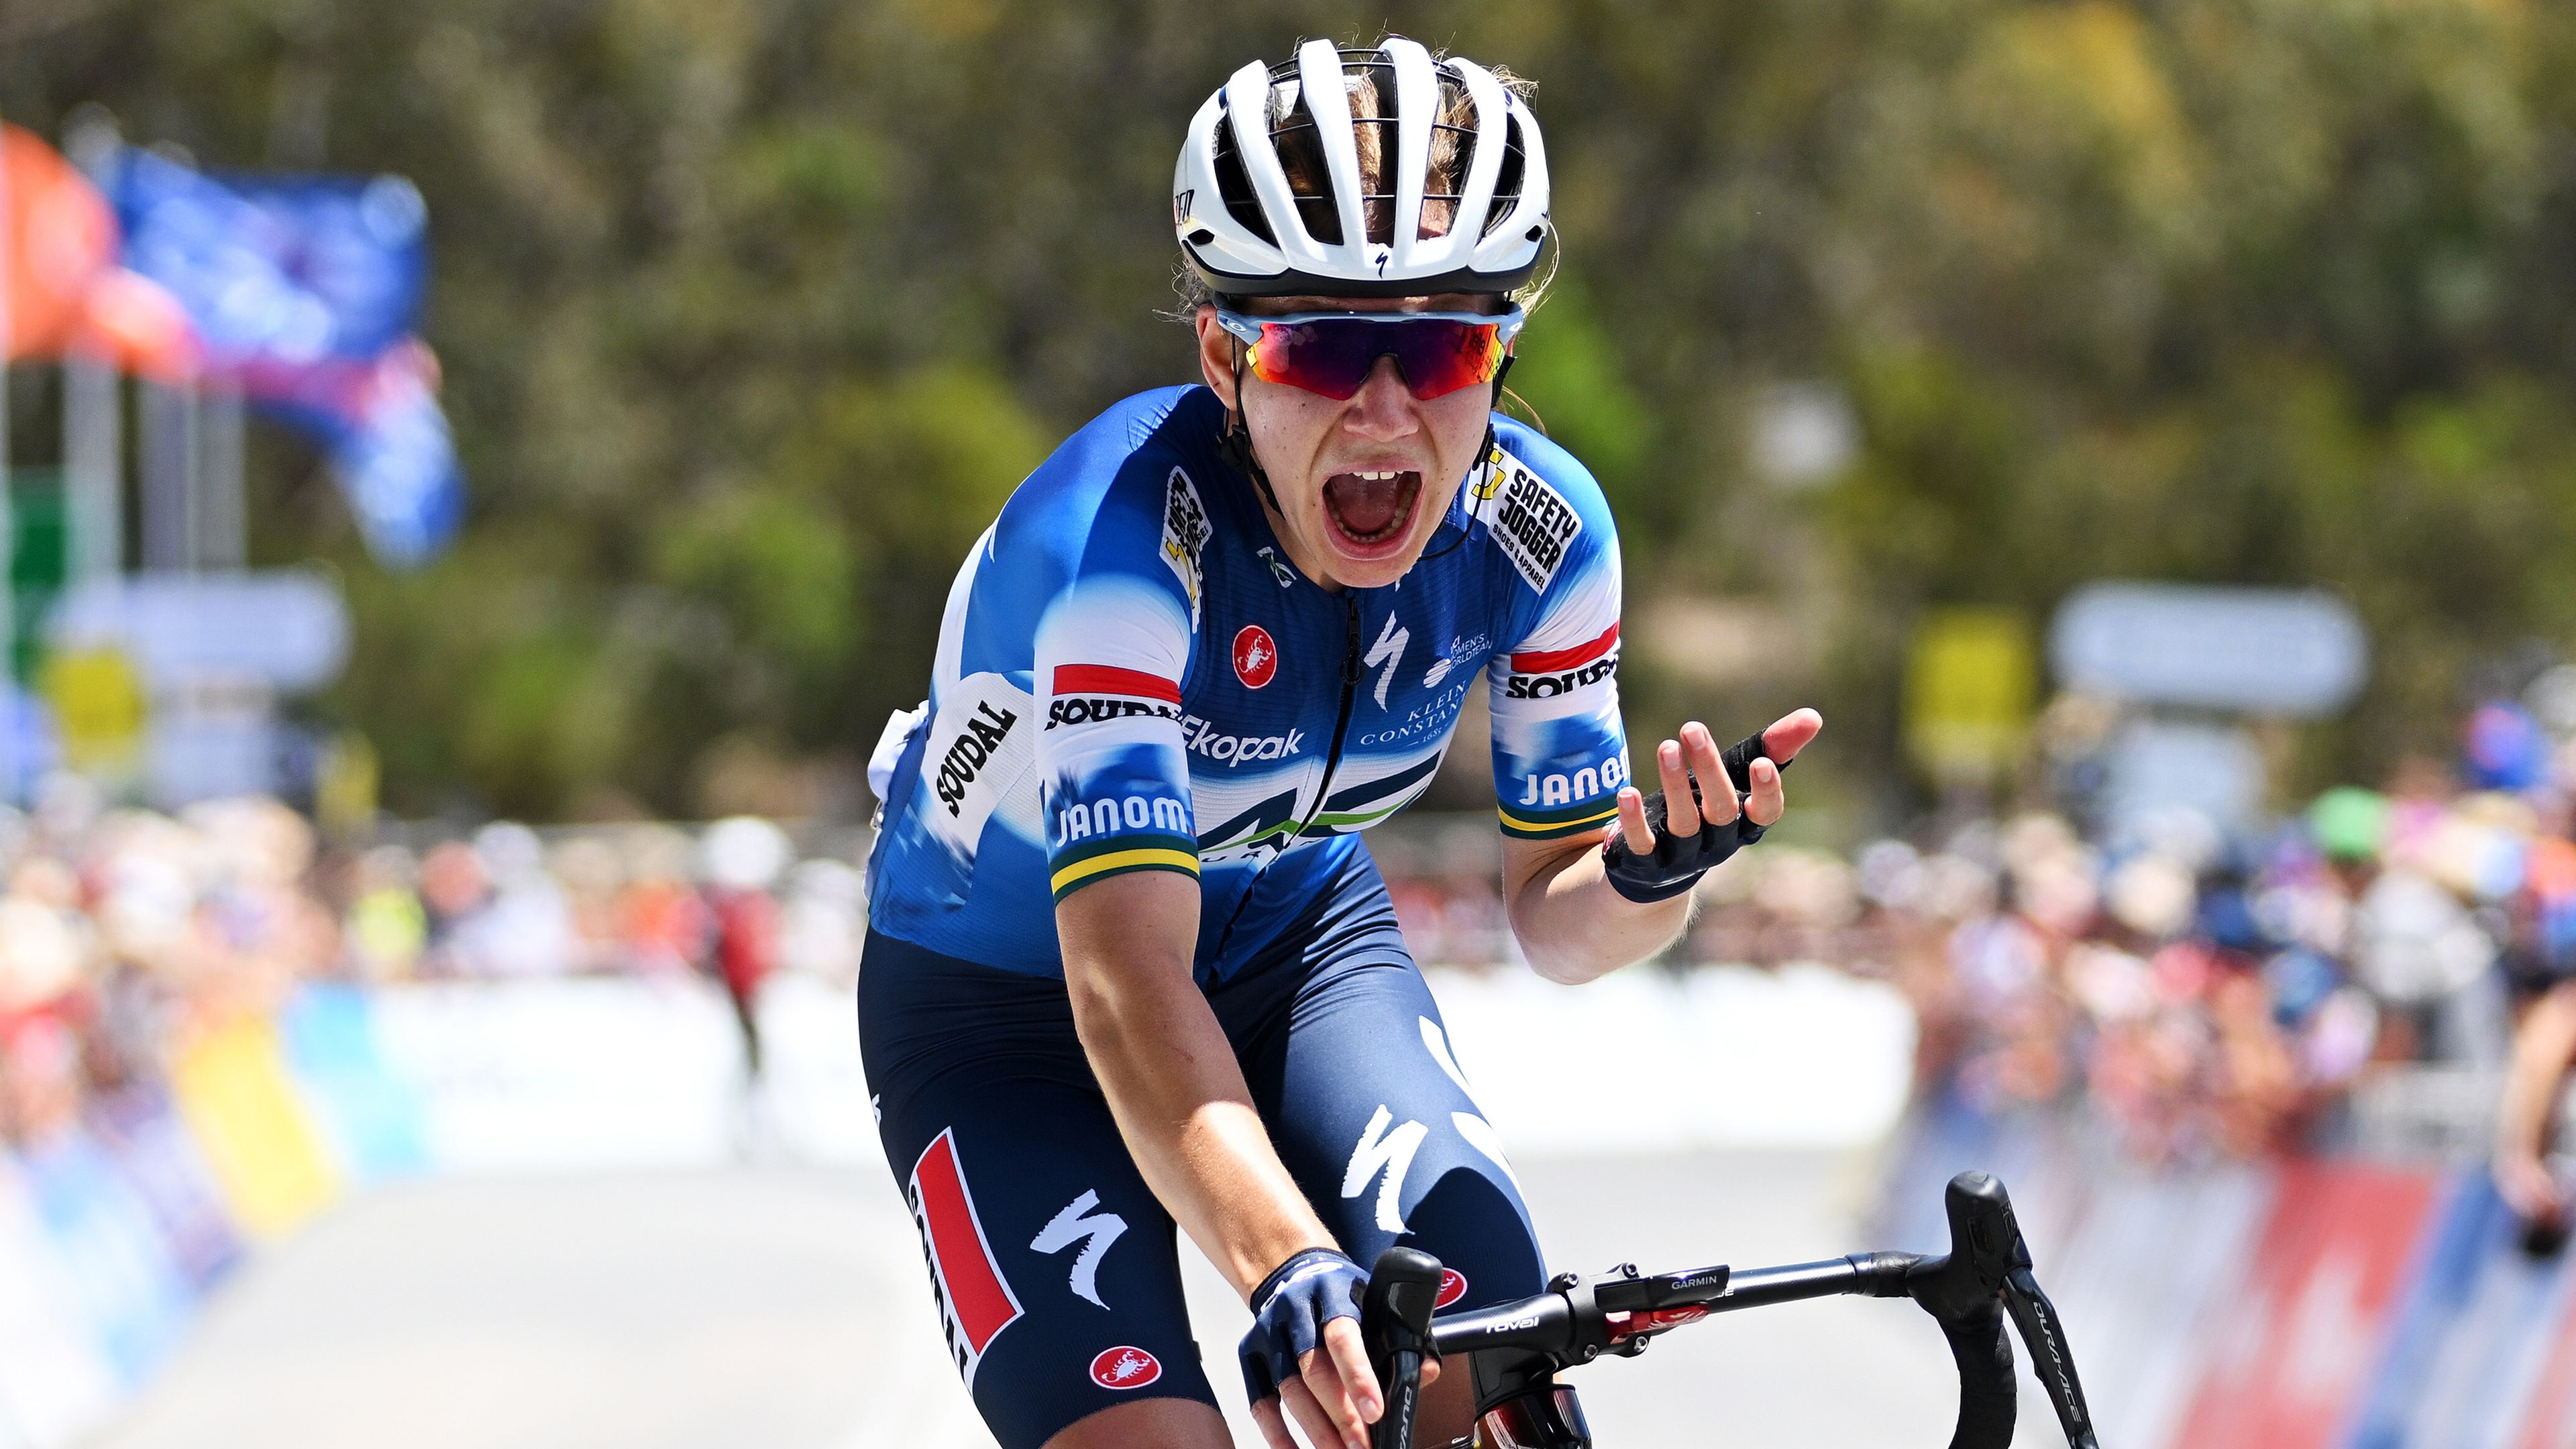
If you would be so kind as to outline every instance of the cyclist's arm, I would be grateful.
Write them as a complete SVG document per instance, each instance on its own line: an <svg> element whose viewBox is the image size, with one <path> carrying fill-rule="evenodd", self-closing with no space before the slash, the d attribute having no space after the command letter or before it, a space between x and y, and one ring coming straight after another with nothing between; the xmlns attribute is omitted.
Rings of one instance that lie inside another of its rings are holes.
<svg viewBox="0 0 2576 1449"><path fill-rule="evenodd" d="M2528 1009L2515 1033L2513 1052L2498 1113L2498 1134L2494 1170L2499 1189L2519 1214L2532 1219L2555 1218L2565 1211L2563 1197L2543 1160L2550 1117L2558 1090L2576 1056L2576 981L2556 985Z"/></svg>
<svg viewBox="0 0 2576 1449"><path fill-rule="evenodd" d="M1550 840L1504 837L1504 873L1507 910L1514 932L1533 968L1550 979L1577 985L1650 955L1672 942L1688 921L1691 895L1641 905L1616 893L1604 874L1601 846L1607 830ZM1774 824L1786 810L1782 781L1776 766L1757 761L1750 796L1738 806L1719 760L1719 746L1706 726L1694 720L1657 749L1657 783L1669 800L1690 798L1684 772L1719 788L1703 788L1703 813L1712 824L1732 820L1740 807L1755 824ZM1813 738L1821 722L1813 712L1802 710L1774 723L1765 733L1766 746L1775 760L1789 760ZM1639 789L1631 784L1618 793L1622 827L1632 841L1648 838Z"/></svg>
<svg viewBox="0 0 2576 1449"><path fill-rule="evenodd" d="M1234 1051L1192 976L1201 895L1195 878L1167 871L1142 871L1103 879L1060 898L1055 911L1076 1030L1131 1156L1157 1198L1245 1299L1272 1270L1305 1248L1339 1248L1282 1163L1252 1102ZM1285 1406L1314 1432L1318 1410L1345 1443L1359 1442L1383 1405L1354 1319L1327 1323L1322 1346L1307 1359L1302 1384L1281 1385ZM1279 1402L1266 1401L1257 1414L1273 1444L1286 1444Z"/></svg>
<svg viewBox="0 0 2576 1449"><path fill-rule="evenodd" d="M1195 879L1171 872L1140 872L1106 879L1067 895L1055 910L1077 1033L1132 1154L1151 1189L1241 1294L1248 1294L1277 1264L1308 1247L1337 1247L1280 1161L1249 1096L1237 1058L1191 972L1201 898Z"/></svg>

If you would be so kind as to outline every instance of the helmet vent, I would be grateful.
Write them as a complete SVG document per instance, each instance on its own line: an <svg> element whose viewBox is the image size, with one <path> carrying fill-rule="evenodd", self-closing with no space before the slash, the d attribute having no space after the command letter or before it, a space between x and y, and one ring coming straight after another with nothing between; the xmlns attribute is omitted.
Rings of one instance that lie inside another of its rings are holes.
<svg viewBox="0 0 2576 1449"><path fill-rule="evenodd" d="M1276 245L1277 239L1256 197L1242 158L1237 120L1230 108L1217 130L1214 163L1220 197L1230 217L1265 242ZM1206 245L1193 236L1193 244Z"/></svg>

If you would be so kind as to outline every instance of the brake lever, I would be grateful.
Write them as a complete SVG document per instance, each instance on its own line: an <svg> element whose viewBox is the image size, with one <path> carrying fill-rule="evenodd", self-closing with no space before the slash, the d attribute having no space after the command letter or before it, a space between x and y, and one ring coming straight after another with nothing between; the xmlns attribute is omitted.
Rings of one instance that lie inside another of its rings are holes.
<svg viewBox="0 0 2576 1449"><path fill-rule="evenodd" d="M1370 1434L1372 1449L1412 1449L1423 1362L1437 1357L1429 1331L1442 1274L1440 1262L1430 1255L1411 1248L1389 1247L1376 1258L1363 1297L1361 1323L1372 1367L1386 1393L1385 1407Z"/></svg>
<svg viewBox="0 0 2576 1449"><path fill-rule="evenodd" d="M2026 1247L2016 1244L2017 1267L2005 1278L2004 1303L2031 1358L2033 1369L2051 1400L2071 1449L2098 1449L2093 1423L2068 1346L2061 1316L2041 1289L2032 1270Z"/></svg>

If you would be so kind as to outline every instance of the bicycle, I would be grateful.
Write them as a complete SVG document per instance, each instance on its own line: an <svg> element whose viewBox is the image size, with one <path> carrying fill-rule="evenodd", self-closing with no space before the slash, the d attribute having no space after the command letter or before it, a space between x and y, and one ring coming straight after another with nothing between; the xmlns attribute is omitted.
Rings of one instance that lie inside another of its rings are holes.
<svg viewBox="0 0 2576 1449"><path fill-rule="evenodd" d="M1555 1384L1555 1374L1610 1354L1634 1357L1662 1333L1719 1313L1834 1295L1911 1299L1940 1322L1960 1375L1960 1408L1950 1449L2009 1449L2018 1404L2006 1318L2018 1329L2072 1449L2098 1449L2093 1426L2059 1316L2039 1286L2004 1186L1989 1174L1971 1171L1955 1176L1945 1192L1952 1251L1938 1257L1879 1251L1825 1261L1736 1271L1722 1265L1648 1277L1623 1264L1597 1283L1561 1273L1538 1296L1434 1319L1442 1269L1435 1257L1398 1246L1379 1255L1363 1299L1362 1327L1378 1377L1390 1390L1371 1439L1373 1449L1409 1449L1425 1359L1470 1354L1482 1449L1588 1449L1592 1441L1572 1391Z"/></svg>

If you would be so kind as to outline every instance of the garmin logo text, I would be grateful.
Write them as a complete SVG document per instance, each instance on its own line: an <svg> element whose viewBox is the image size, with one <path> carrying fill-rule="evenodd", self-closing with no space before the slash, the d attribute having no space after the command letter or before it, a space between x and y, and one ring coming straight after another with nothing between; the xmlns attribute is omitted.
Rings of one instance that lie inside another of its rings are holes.
<svg viewBox="0 0 2576 1449"><path fill-rule="evenodd" d="M1051 701L1046 729L1134 717L1147 717L1177 720L1182 716L1177 708L1165 703L1122 698L1076 697Z"/></svg>
<svg viewBox="0 0 2576 1449"><path fill-rule="evenodd" d="M951 816L958 816L967 788L974 783L979 772L1001 746L1017 723L1017 712L997 710L989 701L978 704L976 711L965 719L963 728L942 757L935 779L935 793Z"/></svg>
<svg viewBox="0 0 2576 1449"><path fill-rule="evenodd" d="M1059 819L1058 844L1064 844L1125 829L1158 831L1186 835L1193 833L1189 805L1173 798L1131 795L1071 804L1064 809Z"/></svg>
<svg viewBox="0 0 2576 1449"><path fill-rule="evenodd" d="M1627 779L1624 762L1614 755L1597 769L1589 767L1567 774L1528 775L1524 777L1524 794L1517 803L1524 807L1559 806L1592 799L1606 791L1616 791Z"/></svg>
<svg viewBox="0 0 2576 1449"><path fill-rule="evenodd" d="M1617 655L1610 655L1578 669L1561 673L1532 675L1512 674L1506 684L1506 697L1512 699L1541 699L1554 697L1595 683L1615 675L1618 663Z"/></svg>
<svg viewBox="0 0 2576 1449"><path fill-rule="evenodd" d="M1255 737L1216 734L1212 722L1194 716L1184 716L1183 722L1187 750L1217 761L1239 763L1281 759L1299 753L1304 743L1302 731L1294 729L1284 736Z"/></svg>

